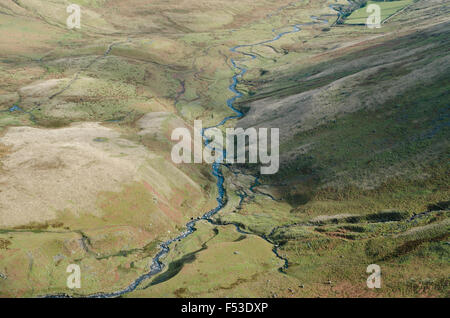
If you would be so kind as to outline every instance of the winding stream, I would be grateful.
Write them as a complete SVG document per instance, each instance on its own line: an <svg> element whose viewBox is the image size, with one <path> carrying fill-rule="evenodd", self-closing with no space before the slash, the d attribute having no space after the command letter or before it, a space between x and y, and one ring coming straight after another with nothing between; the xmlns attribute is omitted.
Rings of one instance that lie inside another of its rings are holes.
<svg viewBox="0 0 450 318"><path fill-rule="evenodd" d="M144 281L162 272L166 265L160 260L169 254L171 244L189 236L196 230L195 225L201 221L206 221L217 226L234 225L239 233L250 235L257 235L271 244L274 243L264 235L262 236L242 230L239 224L229 223L218 223L211 218L222 210L227 203L226 192L224 185L224 177L222 171L223 164L219 160L227 155L225 149L220 156L212 166L212 172L217 180L216 184L218 191L218 195L216 199L218 204L215 208L209 211L202 216L192 220L186 224L186 230L176 237L161 243L159 251L152 260L150 271L142 275L125 288L121 290L109 293L98 293L86 296L90 298L105 298L118 297L133 291ZM236 114L224 118L217 125L202 129L202 134L205 146L209 147L209 140L205 137L205 133L210 129L219 127L224 125L231 120L242 118L245 115L235 107L234 103L244 95L237 89L238 82L246 73L248 69L243 66L232 57L230 61L235 71L235 75L232 77L229 89L235 95L227 100L227 106ZM276 41L287 35L296 33L300 31L302 26L322 23L327 25L328 21L311 15L312 22L301 24L296 24L292 26L292 30L279 33L272 39L259 42L253 44L237 45L229 50L233 53L238 53L253 60L258 57L254 54L240 51L239 49L250 48L271 43ZM278 246L274 244L273 253L285 263L280 269L282 273L288 266L288 260L278 254ZM249 190L255 193L254 189L259 183L258 177L256 177ZM49 297L69 297L69 295L60 295L46 296ZM241 199L239 206L243 204L243 195L240 195Z"/></svg>

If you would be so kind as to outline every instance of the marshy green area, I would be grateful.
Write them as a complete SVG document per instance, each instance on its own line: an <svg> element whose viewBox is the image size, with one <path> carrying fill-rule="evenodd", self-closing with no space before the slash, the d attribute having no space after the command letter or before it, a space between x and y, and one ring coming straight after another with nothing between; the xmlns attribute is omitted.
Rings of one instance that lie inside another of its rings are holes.
<svg viewBox="0 0 450 318"><path fill-rule="evenodd" d="M386 2L376 1L368 1L365 6L361 8L354 11L350 16L345 19L345 24L352 25L362 25L366 24L368 16L373 13L367 13L367 7L374 4L379 6L381 10L380 12L381 16L381 22L382 22L407 6L412 4L415 0L402 0L398 1L390 1Z"/></svg>

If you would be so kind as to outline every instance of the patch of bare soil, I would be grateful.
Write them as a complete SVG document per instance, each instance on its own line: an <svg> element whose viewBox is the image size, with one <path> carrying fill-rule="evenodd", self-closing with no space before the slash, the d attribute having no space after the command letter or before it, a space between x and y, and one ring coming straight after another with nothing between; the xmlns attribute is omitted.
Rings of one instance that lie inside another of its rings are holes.
<svg viewBox="0 0 450 318"><path fill-rule="evenodd" d="M139 167L152 156L145 148L125 139L121 138L119 133L109 128L104 127L97 123L82 123L59 129L42 129L27 127L11 127L0 140L2 147L9 147L10 151L4 158L0 158L3 165L3 172L0 176L0 226L15 226L32 222L43 222L55 218L58 211L69 210L75 213L99 213L95 204L98 193L102 191L119 191L122 184L135 180Z"/></svg>
<svg viewBox="0 0 450 318"><path fill-rule="evenodd" d="M434 230L440 227L446 227L448 230L450 226L450 220L448 219L447 219L443 221L442 222L430 224L422 226L415 227L403 233L399 234L399 236L410 236L416 234L423 233Z"/></svg>

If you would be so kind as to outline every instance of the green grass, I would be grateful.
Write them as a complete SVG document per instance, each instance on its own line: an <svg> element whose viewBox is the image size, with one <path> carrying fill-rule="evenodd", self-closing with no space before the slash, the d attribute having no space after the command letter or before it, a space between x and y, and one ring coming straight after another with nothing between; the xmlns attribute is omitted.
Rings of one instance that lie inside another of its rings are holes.
<svg viewBox="0 0 450 318"><path fill-rule="evenodd" d="M199 297L207 295L220 297L226 296L251 296L253 292L268 295L268 291L261 286L262 280L257 278L264 273L274 278L282 276L277 270L283 263L271 252L271 245L258 237L243 235L237 232L233 226L224 226L216 227L205 222L197 224L197 230L188 239L177 242L171 247L172 251L164 260L168 265L165 271L133 292L128 296L135 297ZM250 291L247 284L256 284L257 291Z"/></svg>
<svg viewBox="0 0 450 318"><path fill-rule="evenodd" d="M268 97L277 99L322 87L342 78L362 71L368 67L368 63L351 63L372 55L374 61L394 50L400 50L406 48L413 50L425 46L434 46L429 49L417 54L418 61L409 61L411 70L413 69L412 65L422 66L422 63L428 63L434 59L445 55L448 50L448 42L449 34L448 30L444 30L431 36L423 32L419 32L384 41L375 39L371 41L372 45L368 47L357 48L349 52L338 53L332 54L324 60L313 61L304 63L310 59L305 58L305 52L301 55L294 51L283 57L278 61L279 66L275 66L268 75L260 76L259 71L253 74L251 68L246 76L246 81L238 88L247 91L252 87L257 87L256 95L246 95L238 101L238 105L245 107L250 102L259 100ZM334 35L345 42L352 34L363 36L366 29L361 30L345 28L333 28ZM346 68L337 70L331 73L327 72L333 65L348 64ZM390 78L401 75L405 71L402 66L400 70L390 69L391 74ZM254 67L268 67L262 62ZM308 78L322 73L326 74L312 79ZM383 78L372 79L373 83ZM385 28L391 27L388 23ZM389 79L384 73L385 79ZM313 51L311 54L320 52ZM286 65L290 67L280 67Z"/></svg>
<svg viewBox="0 0 450 318"><path fill-rule="evenodd" d="M414 206L414 200L421 203L413 209L424 208L432 200L445 200L446 193L444 185L449 166L444 159L448 153L448 111L447 102L450 98L448 94L450 83L448 77L444 77L425 87L419 87L386 103L375 111L365 110L343 116L335 121L296 135L292 140L281 146L281 152L303 144L313 144L308 154L301 155L294 161L281 166L279 174L266 179L284 180L299 172L316 180L311 186L333 181L338 182L338 187L345 188L346 184L364 185L365 179L372 178L369 182L376 186L386 182L385 186L391 206L395 201L403 207ZM395 166L401 167L404 176L392 179L396 187L389 185L389 170ZM425 188L420 188L427 184L426 178L421 181L413 181L422 173L426 173L431 181ZM346 190L342 190L343 199L352 200L347 191L359 192L356 188L350 187ZM289 192L285 194L287 200L296 193ZM371 192L377 196L383 191ZM360 195L365 191L359 190ZM438 192L444 197L439 197ZM337 194L333 197L338 198Z"/></svg>
<svg viewBox="0 0 450 318"><path fill-rule="evenodd" d="M274 238L283 244L281 251L289 260L290 264L287 274L300 280L304 286L303 296L346 297L388 297L435 296L448 297L448 264L450 248L447 243L449 227L448 211L432 214L413 222L402 220L392 221L385 223L365 223L334 225L326 225L304 228L297 226L276 232ZM382 274L382 289L371 291L365 287L366 276L365 269L370 264L377 264L381 266ZM426 288L422 288L425 283Z"/></svg>
<svg viewBox="0 0 450 318"><path fill-rule="evenodd" d="M366 6L356 10L348 17L345 20L345 24L353 25L357 25L366 24L367 19L370 13L367 12L367 6L374 4L379 5L381 9L381 22L382 22L400 10L414 2L414 0L404 0L400 1L385 2L373 1L368 1Z"/></svg>

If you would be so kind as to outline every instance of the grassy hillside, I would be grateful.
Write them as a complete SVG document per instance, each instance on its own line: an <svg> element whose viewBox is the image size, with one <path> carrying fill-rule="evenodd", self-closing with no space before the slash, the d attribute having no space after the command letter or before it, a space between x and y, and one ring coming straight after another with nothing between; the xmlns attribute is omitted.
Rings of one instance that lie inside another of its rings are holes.
<svg viewBox="0 0 450 318"><path fill-rule="evenodd" d="M366 24L367 19L369 15L367 12L367 6L374 4L379 5L381 12L381 22L382 22L407 6L413 3L413 0L404 0L402 1L389 1L391 2L369 1L367 2L365 7L356 10L349 16L345 20L345 24L353 25L362 24Z"/></svg>

